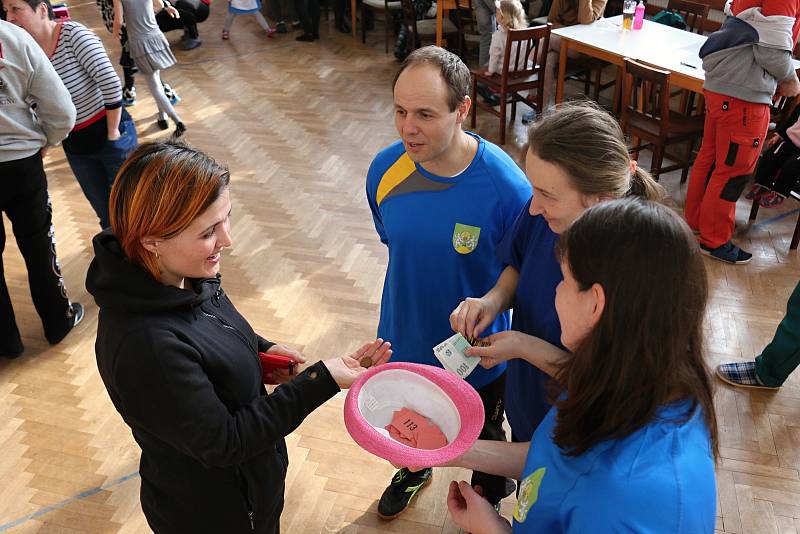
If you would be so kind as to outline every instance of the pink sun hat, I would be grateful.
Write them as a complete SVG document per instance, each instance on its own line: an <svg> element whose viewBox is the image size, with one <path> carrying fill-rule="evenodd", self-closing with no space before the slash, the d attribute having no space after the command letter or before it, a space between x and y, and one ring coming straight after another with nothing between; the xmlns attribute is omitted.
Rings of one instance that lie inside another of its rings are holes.
<svg viewBox="0 0 800 534"><path fill-rule="evenodd" d="M420 467L441 465L460 456L477 440L484 423L484 408L480 397L473 387L455 374L437 367L412 363L396 362L377 366L364 373L350 388L345 401L344 414L345 425L353 440L365 450L397 465ZM442 448L430 450L413 448L392 439L385 427L391 423L394 412L403 408L408 408L427 418L439 427L449 442Z"/></svg>

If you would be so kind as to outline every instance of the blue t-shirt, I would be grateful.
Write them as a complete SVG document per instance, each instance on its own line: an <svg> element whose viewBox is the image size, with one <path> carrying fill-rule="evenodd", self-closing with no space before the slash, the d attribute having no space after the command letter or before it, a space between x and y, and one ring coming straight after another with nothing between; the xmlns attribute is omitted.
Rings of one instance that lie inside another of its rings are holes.
<svg viewBox="0 0 800 534"><path fill-rule="evenodd" d="M551 438L558 410L553 407L537 429L529 449L514 518L513 533L518 534L540 532L553 533L619 532L687 534L713 533L715 524L716 489L710 437L699 407L685 420L692 410L692 401L686 400L669 404L661 408L652 422L623 439L602 442L578 457L564 455Z"/></svg>
<svg viewBox="0 0 800 534"><path fill-rule="evenodd" d="M512 230L503 240L498 249L498 256L502 262L511 266L519 272L512 317L512 329L540 338L560 348L561 329L555 306L555 291L563 276L555 254L555 246L559 236L552 231L542 215L533 216L529 213L530 199L517 217ZM508 362L506 377L505 408L514 441L530 441L534 431L551 407L547 400L546 384L550 380L549 376L531 364L521 359L513 359Z"/></svg>
<svg viewBox="0 0 800 534"><path fill-rule="evenodd" d="M478 142L477 152L469 166L457 176L448 178L433 175L412 161L405 152L402 142L398 141L380 152L372 163L367 176L366 192L377 232L389 249L389 257L382 297L378 336L392 342L393 360L441 366L433 353L433 347L453 334L449 321L450 312L465 298L483 295L493 287L504 267L495 250L502 238L511 228L517 214L531 194L531 188L524 174L509 156L497 146L470 133ZM476 389L491 383L505 371L504 365L487 370L478 366L466 380ZM509 329L509 314L499 315L486 334Z"/></svg>

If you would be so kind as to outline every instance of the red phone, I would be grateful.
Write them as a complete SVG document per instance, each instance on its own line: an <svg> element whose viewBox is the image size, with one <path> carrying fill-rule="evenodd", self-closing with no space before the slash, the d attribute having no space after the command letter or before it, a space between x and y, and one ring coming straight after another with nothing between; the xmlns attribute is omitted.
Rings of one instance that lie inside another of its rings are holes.
<svg viewBox="0 0 800 534"><path fill-rule="evenodd" d="M293 372L295 361L291 358L286 356L274 354L270 354L263 352L258 352L262 367L262 374L265 375L279 369L288 369L290 374Z"/></svg>

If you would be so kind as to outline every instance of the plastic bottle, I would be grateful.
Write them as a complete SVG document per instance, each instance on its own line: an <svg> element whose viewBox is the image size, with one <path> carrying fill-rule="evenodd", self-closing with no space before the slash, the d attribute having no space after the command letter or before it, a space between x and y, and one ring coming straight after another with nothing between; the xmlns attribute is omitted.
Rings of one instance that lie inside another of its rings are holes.
<svg viewBox="0 0 800 534"><path fill-rule="evenodd" d="M634 19L633 24L633 30L638 30L642 28L643 24L644 17L645 11L645 6L642 0L639 0L639 2L635 9Z"/></svg>

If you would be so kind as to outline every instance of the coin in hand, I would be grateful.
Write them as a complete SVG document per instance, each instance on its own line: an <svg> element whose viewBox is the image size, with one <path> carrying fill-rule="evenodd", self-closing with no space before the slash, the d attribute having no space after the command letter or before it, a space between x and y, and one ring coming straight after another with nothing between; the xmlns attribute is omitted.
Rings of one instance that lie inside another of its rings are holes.
<svg viewBox="0 0 800 534"><path fill-rule="evenodd" d="M360 365L365 368L370 368L373 364L372 358L367 356L367 357L362 358L360 361Z"/></svg>

